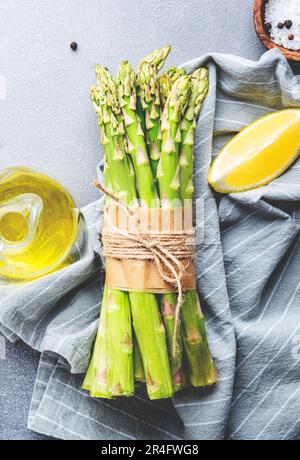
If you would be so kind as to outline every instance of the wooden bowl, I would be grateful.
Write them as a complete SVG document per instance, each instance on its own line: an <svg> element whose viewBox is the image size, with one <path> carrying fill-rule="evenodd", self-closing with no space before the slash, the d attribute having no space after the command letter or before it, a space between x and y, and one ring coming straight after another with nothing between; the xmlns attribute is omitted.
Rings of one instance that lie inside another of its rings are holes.
<svg viewBox="0 0 300 460"><path fill-rule="evenodd" d="M274 48L278 48L287 59L295 61L300 61L300 50L290 50L282 46L276 44L267 33L264 27L264 21L265 7L267 0L254 0L254 20L256 32L258 36L266 48L270 49Z"/></svg>

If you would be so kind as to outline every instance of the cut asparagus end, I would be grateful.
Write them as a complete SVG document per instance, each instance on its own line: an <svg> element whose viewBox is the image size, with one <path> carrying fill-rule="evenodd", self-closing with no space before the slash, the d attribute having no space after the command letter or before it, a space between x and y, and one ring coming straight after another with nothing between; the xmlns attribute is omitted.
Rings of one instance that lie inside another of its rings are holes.
<svg viewBox="0 0 300 460"><path fill-rule="evenodd" d="M147 391L150 399L156 399L169 398L173 396L173 388L167 349L165 329L160 316L155 295L146 293L137 293L129 292L132 312L133 326L141 354L146 378Z"/></svg>
<svg viewBox="0 0 300 460"><path fill-rule="evenodd" d="M181 320L177 328L177 333L174 345L175 320L176 322L175 314L175 310L177 302L177 294L164 294L161 299L161 313L166 332L166 336L169 359L172 379L173 388L175 392L179 391L183 386L182 352L182 335Z"/></svg>
<svg viewBox="0 0 300 460"><path fill-rule="evenodd" d="M111 289L107 289L107 350L108 372L108 380L110 387L109 389L113 396L132 396L134 392L133 355L132 350L132 332L130 306L128 295L126 292Z"/></svg>
<svg viewBox="0 0 300 460"><path fill-rule="evenodd" d="M107 288L104 289L99 325L92 357L82 388L90 391L90 395L93 397L100 397L110 399L112 398L112 393L110 390L108 366L107 343Z"/></svg>
<svg viewBox="0 0 300 460"><path fill-rule="evenodd" d="M218 378L216 367L212 359L208 344L204 320L199 301L196 291L191 291L184 294L184 302L181 308L181 311L183 319L183 327L184 345L187 361L188 378L193 386L198 387L214 384Z"/></svg>

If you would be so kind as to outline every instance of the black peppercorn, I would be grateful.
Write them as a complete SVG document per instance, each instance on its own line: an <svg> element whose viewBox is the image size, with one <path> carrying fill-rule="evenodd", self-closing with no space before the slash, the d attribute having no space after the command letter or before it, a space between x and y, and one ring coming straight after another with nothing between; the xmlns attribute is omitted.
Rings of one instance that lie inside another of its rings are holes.
<svg viewBox="0 0 300 460"><path fill-rule="evenodd" d="M291 20L286 20L284 23L285 27L288 29L290 29L292 27L293 23Z"/></svg>
<svg viewBox="0 0 300 460"><path fill-rule="evenodd" d="M76 42L72 42L70 45L70 48L74 51L76 51L78 47L78 44Z"/></svg>
<svg viewBox="0 0 300 460"><path fill-rule="evenodd" d="M291 41L295 39L293 38L295 38L293 34L289 34L288 37L288 39Z"/></svg>
<svg viewBox="0 0 300 460"><path fill-rule="evenodd" d="M268 23L265 24L265 29L268 31L270 31L271 27L272 29L272 24L268 22Z"/></svg>
<svg viewBox="0 0 300 460"><path fill-rule="evenodd" d="M278 26L279 29L283 29L284 27L284 23L280 22L279 22L277 26Z"/></svg>

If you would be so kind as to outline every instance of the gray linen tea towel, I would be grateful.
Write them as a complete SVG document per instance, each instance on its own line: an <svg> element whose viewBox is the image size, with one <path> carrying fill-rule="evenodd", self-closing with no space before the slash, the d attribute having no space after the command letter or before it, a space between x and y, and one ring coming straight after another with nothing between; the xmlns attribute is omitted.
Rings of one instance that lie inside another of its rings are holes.
<svg viewBox="0 0 300 460"><path fill-rule="evenodd" d="M219 371L219 384L209 388L187 390L171 400L149 401L142 391L133 398L110 401L91 398L81 387L97 328L101 303L103 264L96 254L99 250L98 231L102 200L83 208L84 226L76 248L76 261L69 267L29 283L0 282L0 330L10 340L22 339L32 347L42 352L31 404L28 425L30 429L58 438L69 439L155 439L296 439L300 437L300 254L298 217L300 213L300 167L298 161L283 175L268 185L252 191L216 197L207 184L207 172L211 161L225 143L241 129L259 117L285 107L300 107L300 85L283 56L275 49L264 54L258 63L234 56L215 54L203 56L183 65L189 73L203 64L209 67L210 89L200 116L196 134L194 179L197 199L203 199L205 216L197 221L197 227L204 230L204 239L196 252L197 285L201 298L211 350Z"/></svg>

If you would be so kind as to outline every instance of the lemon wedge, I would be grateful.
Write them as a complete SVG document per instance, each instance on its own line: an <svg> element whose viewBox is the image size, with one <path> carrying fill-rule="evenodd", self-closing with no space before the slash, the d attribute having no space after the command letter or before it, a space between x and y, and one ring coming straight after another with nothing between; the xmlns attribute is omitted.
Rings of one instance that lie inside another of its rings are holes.
<svg viewBox="0 0 300 460"><path fill-rule="evenodd" d="M300 109L288 109L272 113L259 119L244 129L225 145L211 166L208 175L208 182L216 191L224 193L231 193L243 191L258 187L267 184L280 175L296 160L300 153Z"/></svg>

